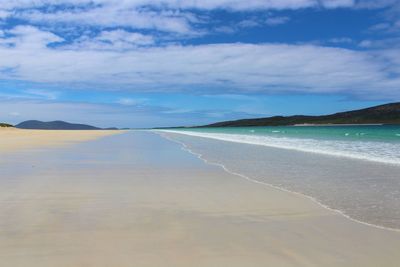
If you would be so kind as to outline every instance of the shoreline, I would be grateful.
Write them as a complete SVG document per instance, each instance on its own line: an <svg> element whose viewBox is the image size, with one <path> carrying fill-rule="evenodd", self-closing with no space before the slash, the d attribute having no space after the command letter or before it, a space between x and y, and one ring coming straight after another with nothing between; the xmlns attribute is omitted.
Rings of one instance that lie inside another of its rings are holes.
<svg viewBox="0 0 400 267"><path fill-rule="evenodd" d="M7 155L4 159L0 184L0 257L6 266L65 267L147 266L152 267L164 266L179 267L204 266L259 267L268 265L289 267L306 266L346 267L355 266L374 267L380 265L397 267L400 260L398 252L400 237L398 233L356 223L301 196L269 186L262 186L239 175L234 175L221 166L205 161L197 155L184 150L182 145L167 139L158 133L134 131L68 146L30 151Z"/></svg>
<svg viewBox="0 0 400 267"><path fill-rule="evenodd" d="M283 187L276 186L272 184L253 179L245 175L238 173L232 171L224 165L220 163L212 162L208 160L201 154L193 151L189 146L184 143L164 135L160 134L163 138L181 145L182 150L186 151L189 153L194 155L200 159L207 164L214 166L218 166L228 173L242 178L248 181L253 183L258 184L272 188L286 193L293 194L300 197L307 199L317 204L321 207L325 209L333 212L349 220L360 224L378 229L385 230L393 232L400 233L400 229L396 228L392 228L361 221L351 217L351 216L340 210L332 208L322 203L314 197L298 192L287 189Z"/></svg>

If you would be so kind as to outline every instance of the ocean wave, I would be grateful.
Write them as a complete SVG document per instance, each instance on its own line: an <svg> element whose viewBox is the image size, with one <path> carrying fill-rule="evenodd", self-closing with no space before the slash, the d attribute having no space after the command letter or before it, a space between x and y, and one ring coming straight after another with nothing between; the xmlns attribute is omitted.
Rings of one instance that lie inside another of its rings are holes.
<svg viewBox="0 0 400 267"><path fill-rule="evenodd" d="M259 145L278 148L301 151L304 152L315 153L338 157L345 157L349 158L383 163L400 165L400 144L396 143L390 143L366 141L351 141L325 140L285 137L277 137L262 135L230 134L222 133L216 133L189 131L168 130L157 130L160 131L205 138L209 138L224 141L255 145Z"/></svg>

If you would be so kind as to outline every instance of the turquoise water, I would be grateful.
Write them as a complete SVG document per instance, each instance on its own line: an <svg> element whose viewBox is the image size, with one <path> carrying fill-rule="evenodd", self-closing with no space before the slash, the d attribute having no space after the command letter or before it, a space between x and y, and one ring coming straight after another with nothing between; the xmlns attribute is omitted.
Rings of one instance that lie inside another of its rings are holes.
<svg viewBox="0 0 400 267"><path fill-rule="evenodd" d="M183 134L232 142L266 146L329 155L337 157L344 157L383 163L400 165L400 126L380 125L374 125L372 126L297 126L275 127L233 127L211 128L187 128L168 130L170 132L182 133Z"/></svg>
<svg viewBox="0 0 400 267"><path fill-rule="evenodd" d="M210 128L194 128L188 129L183 128L178 130L184 131L216 133L239 134L247 135L264 136L262 135L277 137L308 138L317 139L351 141L366 141L389 142L400 142L400 125L369 125L367 126L293 126L271 127L232 127Z"/></svg>

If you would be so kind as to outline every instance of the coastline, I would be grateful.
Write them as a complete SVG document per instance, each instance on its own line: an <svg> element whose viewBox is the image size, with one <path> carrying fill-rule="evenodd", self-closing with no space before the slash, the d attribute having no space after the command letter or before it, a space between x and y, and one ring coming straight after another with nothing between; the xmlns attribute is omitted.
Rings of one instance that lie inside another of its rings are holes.
<svg viewBox="0 0 400 267"><path fill-rule="evenodd" d="M400 234L356 223L322 207L304 197L254 183L224 171L221 167L207 164L194 155L182 150L181 146L154 133L137 131L79 143L73 146L65 146L8 155L3 164L0 182L0 257L6 266L58 267L155 266L187 267L248 266L256 267L267 266L377 266L396 267L400 261ZM31 168L21 169L21 162L40 163Z"/></svg>

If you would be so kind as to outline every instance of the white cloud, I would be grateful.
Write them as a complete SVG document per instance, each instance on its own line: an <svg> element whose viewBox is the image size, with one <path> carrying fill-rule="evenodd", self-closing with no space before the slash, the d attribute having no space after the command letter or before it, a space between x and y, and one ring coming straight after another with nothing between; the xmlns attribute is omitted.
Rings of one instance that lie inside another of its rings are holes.
<svg viewBox="0 0 400 267"><path fill-rule="evenodd" d="M321 0L321 5L326 8L339 8L350 7L354 7L356 3L356 1L354 0L323 0L322 2Z"/></svg>
<svg viewBox="0 0 400 267"><path fill-rule="evenodd" d="M145 46L154 45L155 41L153 36L141 34L142 33L130 32L118 29L120 30L107 31L103 31L99 33L96 37L92 38L88 36L83 36L75 40L73 44L67 47L71 49L96 50L124 50L136 48L141 46Z"/></svg>
<svg viewBox="0 0 400 267"><path fill-rule="evenodd" d="M284 16L280 16L282 17L270 17L266 19L265 24L269 25L270 26L274 26L283 24L287 23L290 19L291 18Z"/></svg>
<svg viewBox="0 0 400 267"><path fill-rule="evenodd" d="M370 31L385 31L391 28L391 24L386 22L382 23L379 23L374 25L369 28Z"/></svg>
<svg viewBox="0 0 400 267"><path fill-rule="evenodd" d="M55 23L96 26L103 27L130 27L136 29L147 29L189 35L199 34L197 25L204 21L195 13L199 11L222 10L234 11L275 10L291 10L309 8L350 8L373 7L369 0L362 0L358 1L352 0L267 0L206 0L202 1L192 0L134 0L128 1L112 0L10 0L1 2L0 18L11 16L20 19L27 20L33 23L46 23L50 25ZM286 17L268 19L267 24L274 25L281 24L287 21ZM64 4L63 8L56 7Z"/></svg>
<svg viewBox="0 0 400 267"><path fill-rule="evenodd" d="M382 23L379 23L370 27L369 30L369 31L377 33L385 33L387 34L400 33L400 18L399 20L395 20Z"/></svg>
<svg viewBox="0 0 400 267"><path fill-rule="evenodd" d="M63 40L62 38L50 32L42 31L35 27L31 26L18 26L6 32L13 36L9 38L4 38L0 39L0 44L11 45L16 46L20 48L32 50L35 49L39 49L44 47L51 43L62 42Z"/></svg>
<svg viewBox="0 0 400 267"><path fill-rule="evenodd" d="M104 31L95 39L102 41L108 41L112 43L123 42L141 45L149 45L154 43L154 41L152 37L151 36L147 36L139 33L133 33L122 30L116 30L114 31Z"/></svg>
<svg viewBox="0 0 400 267"><path fill-rule="evenodd" d="M52 5L62 4L79 5L87 5L92 4L96 5L111 6L123 8L128 8L145 6L166 7L176 9L207 9L205 10L218 9L244 10L261 9L294 9L321 6L330 8L343 7L347 7L355 5L355 1L351 0L267 0L250 0L246 1L240 0L206 0L202 1L192 0L134 0L130 1L110 0L14 0L12 1L7 1L2 5L4 9L27 8L34 8Z"/></svg>
<svg viewBox="0 0 400 267"><path fill-rule="evenodd" d="M353 39L346 37L341 37L339 38L333 38L328 40L329 43L338 44L349 44L353 43Z"/></svg>
<svg viewBox="0 0 400 267"><path fill-rule="evenodd" d="M260 24L257 19L246 19L248 20L243 20L238 23L237 26L241 28L249 28L256 27L260 26Z"/></svg>
<svg viewBox="0 0 400 267"><path fill-rule="evenodd" d="M147 99L127 98L120 98L116 103L121 105L130 106L142 104L147 101Z"/></svg>
<svg viewBox="0 0 400 267"><path fill-rule="evenodd" d="M369 40L365 40L361 41L358 45L359 45L359 47L365 48L369 48L373 46L374 42L375 41Z"/></svg>
<svg viewBox="0 0 400 267"><path fill-rule="evenodd" d="M220 26L213 28L214 32L218 33L233 34L238 32L244 29L251 28L266 26L271 26L271 27L287 23L291 19L288 17L284 16L278 17L274 17L272 16L265 19L266 18L261 18L253 17L249 19L242 20L237 23L236 24L227 26L227 25Z"/></svg>
<svg viewBox="0 0 400 267"><path fill-rule="evenodd" d="M400 1L396 0L386 0L381 2L377 1L376 1L378 5L374 5L371 7L389 7L385 9L384 8L384 12L381 12L380 16L385 20L370 27L369 30L374 33L378 33L393 34L398 35L400 32ZM378 4L381 3L381 5Z"/></svg>
<svg viewBox="0 0 400 267"><path fill-rule="evenodd" d="M363 8L372 9L389 7L394 5L398 3L398 0L358 0L355 6L357 8Z"/></svg>
<svg viewBox="0 0 400 267"><path fill-rule="evenodd" d="M4 19L10 16L10 12L2 9L1 8L0 6L0 20L3 19Z"/></svg>
<svg viewBox="0 0 400 267"><path fill-rule="evenodd" d="M395 38L390 38L379 40L364 40L359 43L358 46L362 48L373 49L387 49L400 48L400 37L393 37Z"/></svg>
<svg viewBox="0 0 400 267"><path fill-rule="evenodd" d="M236 27L243 28L248 28L264 26L264 25L271 26L276 26L280 25L285 24L290 21L290 17L284 16L276 16L268 15L267 18L262 19L256 18L244 20L238 23Z"/></svg>
<svg viewBox="0 0 400 267"><path fill-rule="evenodd" d="M398 50L386 51L355 51L344 49L306 45L262 44L257 45L245 44L224 44L191 46L141 47L127 51L111 50L101 51L93 49L81 49L60 47L54 48L45 45L50 42L59 41L58 37L51 33L31 28L17 28L11 31L20 37L9 38L18 45L12 46L0 46L0 69L13 69L12 74L0 71L0 77L4 79L16 79L26 81L44 83L84 84L101 89L107 87L120 88L132 91L139 87L141 91L193 91L237 93L254 92L276 92L291 91L319 93L348 92L348 93L387 96L399 95L400 79L400 54ZM1 42L8 42L8 38L0 38Z"/></svg>
<svg viewBox="0 0 400 267"><path fill-rule="evenodd" d="M42 11L37 9L25 11L21 11L17 13L16 17L38 23L65 23L79 25L86 25L108 27L120 27L118 26L130 27L138 29L156 29L161 31L172 32L183 34L190 34L192 30L188 20L183 13L177 11L175 12L143 10L137 9L116 5L107 5L98 7L80 10L58 10L51 13Z"/></svg>

